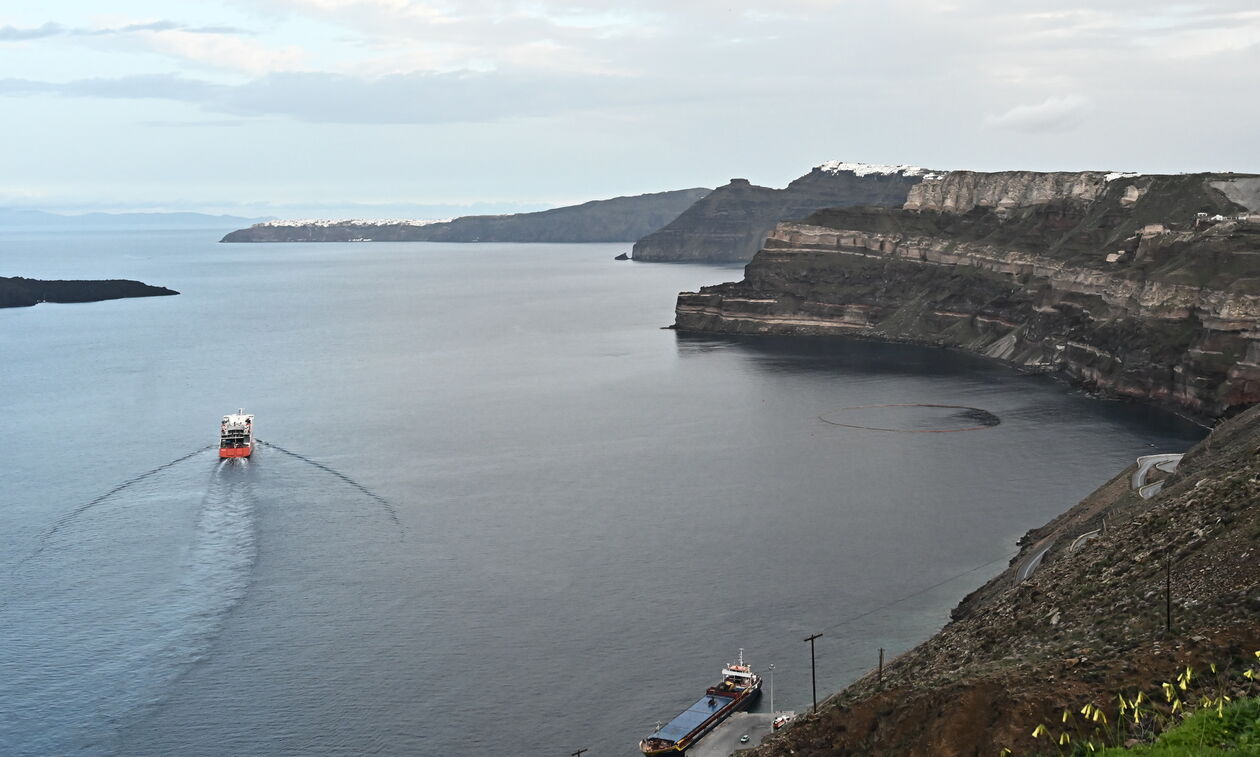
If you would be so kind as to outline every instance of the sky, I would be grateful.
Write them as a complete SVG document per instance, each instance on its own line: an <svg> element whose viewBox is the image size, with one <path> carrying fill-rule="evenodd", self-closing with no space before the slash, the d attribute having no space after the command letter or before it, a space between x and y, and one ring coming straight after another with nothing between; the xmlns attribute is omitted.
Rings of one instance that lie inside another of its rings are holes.
<svg viewBox="0 0 1260 757"><path fill-rule="evenodd" d="M827 160L920 165L932 169L1130 170L1143 172L1260 171L1260 6L1253 0L1208 2L1031 0L778 0L771 2L700 0L238 0L186 2L149 0L6 0L0 7L0 205L65 212L181 210L290 217L429 217L535 209L616 196L722 184L735 176L778 187Z"/></svg>

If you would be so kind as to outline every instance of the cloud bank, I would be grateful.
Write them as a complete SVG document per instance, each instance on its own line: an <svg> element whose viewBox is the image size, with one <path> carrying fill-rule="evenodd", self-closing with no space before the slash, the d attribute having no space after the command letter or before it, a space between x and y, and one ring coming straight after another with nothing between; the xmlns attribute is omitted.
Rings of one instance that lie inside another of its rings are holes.
<svg viewBox="0 0 1260 757"><path fill-rule="evenodd" d="M987 127L1024 132L1054 132L1071 130L1080 125L1087 102L1083 97L1075 95L1049 97L1036 104L1017 105L999 114L985 116L984 123Z"/></svg>

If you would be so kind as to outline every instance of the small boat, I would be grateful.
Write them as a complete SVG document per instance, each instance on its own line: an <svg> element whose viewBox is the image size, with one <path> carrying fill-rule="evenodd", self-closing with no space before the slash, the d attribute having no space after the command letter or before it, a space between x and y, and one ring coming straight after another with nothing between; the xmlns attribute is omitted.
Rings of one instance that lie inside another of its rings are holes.
<svg viewBox="0 0 1260 757"><path fill-rule="evenodd" d="M250 457L254 446L253 414L246 414L242 408L237 414L231 414L222 416L219 453L219 458Z"/></svg>
<svg viewBox="0 0 1260 757"><path fill-rule="evenodd" d="M693 745L734 712L745 707L760 694L761 680L744 662L741 648L738 662L729 664L722 669L722 681L706 690L705 696L654 733L640 742L639 746L644 755L680 754Z"/></svg>

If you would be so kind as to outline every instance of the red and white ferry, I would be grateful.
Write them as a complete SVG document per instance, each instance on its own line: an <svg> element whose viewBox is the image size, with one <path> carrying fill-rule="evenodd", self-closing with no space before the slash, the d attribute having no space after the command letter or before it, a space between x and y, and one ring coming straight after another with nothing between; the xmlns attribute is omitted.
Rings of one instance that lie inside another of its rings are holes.
<svg viewBox="0 0 1260 757"><path fill-rule="evenodd" d="M236 414L226 415L222 418L219 454L220 458L247 457L251 455L254 445L253 422L255 417L251 414L245 414L243 409Z"/></svg>

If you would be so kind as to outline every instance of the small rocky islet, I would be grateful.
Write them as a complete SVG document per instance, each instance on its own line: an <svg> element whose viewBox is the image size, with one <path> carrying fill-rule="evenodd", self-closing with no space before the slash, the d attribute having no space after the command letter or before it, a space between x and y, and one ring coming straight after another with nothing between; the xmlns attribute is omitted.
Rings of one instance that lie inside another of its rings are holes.
<svg viewBox="0 0 1260 757"><path fill-rule="evenodd" d="M139 281L119 279L105 280L42 280L19 277L0 277L0 308L33 306L40 303L85 303L128 298L176 295L180 292L164 287L150 285Z"/></svg>

